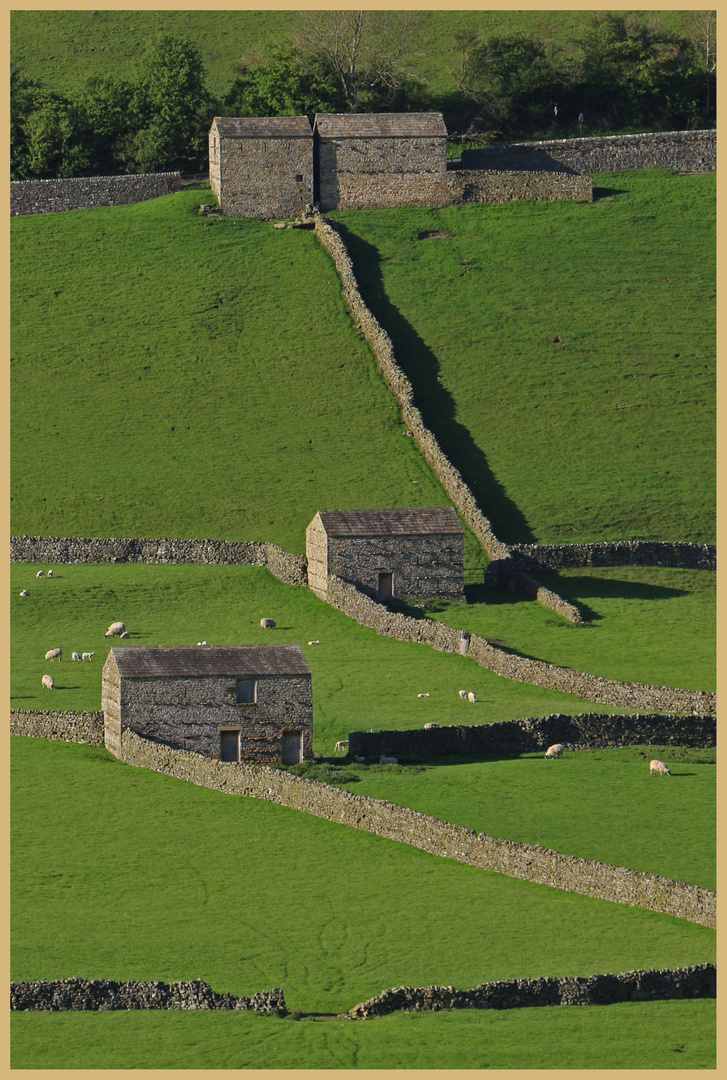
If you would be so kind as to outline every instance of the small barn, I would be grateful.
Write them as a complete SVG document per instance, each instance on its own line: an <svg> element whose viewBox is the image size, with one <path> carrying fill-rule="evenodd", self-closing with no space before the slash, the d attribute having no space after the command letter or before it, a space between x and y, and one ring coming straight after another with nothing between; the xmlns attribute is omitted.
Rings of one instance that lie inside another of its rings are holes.
<svg viewBox="0 0 727 1080"><path fill-rule="evenodd" d="M238 118L215 117L209 132L209 171L210 185L217 197L221 211L225 214L247 216L265 219L299 215L313 200L313 134L307 116L266 118L262 117Z"/></svg>
<svg viewBox="0 0 727 1080"><path fill-rule="evenodd" d="M298 644L278 645L232 645L216 647L114 647L110 651L102 672L102 702L105 746L120 757L122 731L131 730L143 737L221 760L292 764L312 757L312 675Z"/></svg>
<svg viewBox="0 0 727 1080"><path fill-rule="evenodd" d="M326 599L328 575L333 574L352 584L376 599L386 601L395 597L418 599L440 597L463 599L463 533L455 509L448 507L368 510L322 510L317 513L306 529L306 549L309 587L321 598Z"/></svg>
<svg viewBox="0 0 727 1080"><path fill-rule="evenodd" d="M442 113L335 114L316 114L314 122L314 139L317 179L315 198L322 210L411 205L438 206L446 202L446 161L447 133Z"/></svg>

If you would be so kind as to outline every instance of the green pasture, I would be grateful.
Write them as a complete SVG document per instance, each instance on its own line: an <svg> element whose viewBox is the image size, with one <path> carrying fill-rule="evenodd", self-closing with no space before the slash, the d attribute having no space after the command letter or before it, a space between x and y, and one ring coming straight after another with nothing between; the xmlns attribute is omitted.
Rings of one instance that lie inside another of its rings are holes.
<svg viewBox="0 0 727 1080"><path fill-rule="evenodd" d="M336 212L365 300L391 336L398 360L412 381L417 402L448 456L458 466L502 540L553 542L640 539L715 541L715 175L681 175L652 170L596 175L594 202L483 204L437 210L412 208Z"/></svg>
<svg viewBox="0 0 727 1080"><path fill-rule="evenodd" d="M100 10L31 11L11 11L11 45L13 61L20 61L24 74L58 88L76 88L89 74L127 76L146 39L161 31L188 38L200 49L213 93L226 93L235 75L235 64L244 56L253 59L293 39L299 21L296 11ZM460 60L454 34L474 30L482 38L515 32L538 33L543 39L571 43L587 26L589 15L583 11L438 11L421 11L418 40L406 68L425 81L433 94L453 94L456 84L449 70L457 72ZM669 27L683 29L689 18L690 12L660 11L654 13Z"/></svg>
<svg viewBox="0 0 727 1080"><path fill-rule="evenodd" d="M215 199L209 191L189 190L135 205L14 218L12 232L11 419L11 527L14 534L203 537L275 541L289 551L304 551L306 526L318 508L441 505L449 499L405 432L394 400L346 312L335 267L311 231L274 229L268 221L199 216L198 203ZM471 560L481 558L481 548L470 535Z"/></svg>
<svg viewBox="0 0 727 1080"><path fill-rule="evenodd" d="M11 1067L15 1069L129 1069L133 1068L342 1069L715 1069L716 1015L715 1001L672 1001L585 1008L560 1008L434 1013L400 1013L360 1023L326 1019L292 1020L238 1013L16 1013L11 1016Z"/></svg>
<svg viewBox="0 0 727 1080"><path fill-rule="evenodd" d="M562 759L545 760L543 753L476 762L443 759L440 763L397 766L369 766L346 762L341 771L353 779L339 784L356 794L384 799L492 836L536 844L572 855L716 888L716 750L671 746L631 746L565 753ZM654 756L667 763L672 775L668 777L649 775L648 763Z"/></svg>
<svg viewBox="0 0 727 1080"><path fill-rule="evenodd" d="M70 977L173 980L201 977L217 990L246 994L275 985L283 988L289 1010L340 1012L389 986L442 984L465 987L493 979L586 974L688 965L714 959L715 931L689 922L497 875L266 802L227 795L119 762L102 748L16 737L12 739L11 979L28 980Z"/></svg>
<svg viewBox="0 0 727 1080"><path fill-rule="evenodd" d="M474 632L514 650L551 663L614 679L705 690L716 689L716 584L714 572L656 567L624 568L586 568L538 574L540 582L577 605L588 621L584 624L569 623L535 601L525 601L520 594L469 586L467 603L427 601L419 609L445 624Z"/></svg>
<svg viewBox="0 0 727 1080"><path fill-rule="evenodd" d="M112 642L103 635L112 621L124 620L131 636L119 645L189 645L205 639L210 644L299 642L312 672L314 709L314 750L320 754L331 754L336 741L361 728L416 728L431 720L444 723L478 723L559 712L616 711L620 709L594 705L574 696L505 680L460 655L439 653L428 646L381 637L321 601L306 588L284 585L263 568L196 565L90 564L55 566L53 578L35 579L36 564L11 564L11 706L28 709L100 710L102 668ZM457 691L464 685L474 690L478 699L474 706L460 700ZM63 648L63 661L44 662L45 652L54 647ZM70 662L71 652L96 652L91 662ZM46 671L54 676L54 690L43 689L41 679ZM274 630L261 630L260 618L273 617L277 624ZM418 699L418 692L430 692L430 699ZM30 596L18 595L24 587Z"/></svg>

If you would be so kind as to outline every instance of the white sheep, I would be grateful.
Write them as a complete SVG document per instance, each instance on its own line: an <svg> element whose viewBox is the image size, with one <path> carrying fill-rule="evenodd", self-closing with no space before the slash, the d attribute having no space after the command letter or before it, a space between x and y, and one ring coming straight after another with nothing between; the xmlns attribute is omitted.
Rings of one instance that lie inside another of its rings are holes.
<svg viewBox="0 0 727 1080"><path fill-rule="evenodd" d="M557 743L548 747L545 753L545 759L551 759L556 757L561 758L565 747L563 744Z"/></svg>
<svg viewBox="0 0 727 1080"><path fill-rule="evenodd" d="M321 643L320 639L315 639L307 642L308 645L312 645L319 644Z"/></svg>
<svg viewBox="0 0 727 1080"><path fill-rule="evenodd" d="M71 655L71 661L75 662L76 661L81 661L82 657L80 653L74 651Z"/></svg>
<svg viewBox="0 0 727 1080"><path fill-rule="evenodd" d="M22 590L21 590L19 595L22 597L26 597L29 595L28 590L24 589Z"/></svg>
<svg viewBox="0 0 727 1080"><path fill-rule="evenodd" d="M39 570L36 574L36 579L44 577L44 572L43 570Z"/></svg>
<svg viewBox="0 0 727 1080"><path fill-rule="evenodd" d="M476 696L474 692L468 692L467 696L467 700L471 703L475 703L476 701Z"/></svg>
<svg viewBox="0 0 727 1080"><path fill-rule="evenodd" d="M47 573L47 577L50 578L54 577L53 576L53 570L51 569L49 569Z"/></svg>
<svg viewBox="0 0 727 1080"><path fill-rule="evenodd" d="M128 638L130 635L129 631L123 630L119 635L120 639Z"/></svg>
<svg viewBox="0 0 727 1080"><path fill-rule="evenodd" d="M113 622L103 636L108 637L120 635L126 631L125 622Z"/></svg>
<svg viewBox="0 0 727 1080"><path fill-rule="evenodd" d="M650 760L650 775L654 773L665 775L670 775L670 771L665 763L657 759Z"/></svg>
<svg viewBox="0 0 727 1080"><path fill-rule="evenodd" d="M275 620L268 618L263 618L260 622L260 626L265 629L272 628L276 626Z"/></svg>
<svg viewBox="0 0 727 1080"><path fill-rule="evenodd" d="M467 698L468 694L469 693L465 690L460 689L458 692L461 699L463 699Z"/></svg>
<svg viewBox="0 0 727 1080"><path fill-rule="evenodd" d="M51 675L46 674L42 676L42 686L52 690L54 687L54 681Z"/></svg>
<svg viewBox="0 0 727 1080"><path fill-rule="evenodd" d="M93 656L95 655L95 651L93 652L84 652L82 655L82 661L91 661Z"/></svg>
<svg viewBox="0 0 727 1080"><path fill-rule="evenodd" d="M349 740L341 740L336 743L334 748L334 752L347 752L349 747Z"/></svg>
<svg viewBox="0 0 727 1080"><path fill-rule="evenodd" d="M425 723L424 726L424 730L428 730L437 729L441 726L440 725L436 723Z"/></svg>
<svg viewBox="0 0 727 1080"><path fill-rule="evenodd" d="M382 754L380 758L380 764L393 764L395 765L399 763L396 757L392 757L386 756Z"/></svg>
<svg viewBox="0 0 727 1080"><path fill-rule="evenodd" d="M62 648L54 648L45 653L45 661L51 661L57 658L60 663L62 659Z"/></svg>
<svg viewBox="0 0 727 1080"><path fill-rule="evenodd" d="M197 643L197 646L207 646L207 644L206 640L202 641L198 641Z"/></svg>
<svg viewBox="0 0 727 1080"><path fill-rule="evenodd" d="M426 698L430 697L430 692L425 692L427 693L418 693L417 696L419 698Z"/></svg>

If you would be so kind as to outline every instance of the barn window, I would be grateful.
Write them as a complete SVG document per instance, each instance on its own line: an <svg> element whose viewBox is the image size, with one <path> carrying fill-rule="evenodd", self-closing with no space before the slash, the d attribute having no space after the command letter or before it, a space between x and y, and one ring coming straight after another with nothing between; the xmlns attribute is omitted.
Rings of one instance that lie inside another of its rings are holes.
<svg viewBox="0 0 727 1080"><path fill-rule="evenodd" d="M236 703L256 703L256 681L248 679L237 679L236 686Z"/></svg>
<svg viewBox="0 0 727 1080"><path fill-rule="evenodd" d="M224 762L238 762L240 759L240 732L238 728L234 730L220 730L220 760Z"/></svg>
<svg viewBox="0 0 727 1080"><path fill-rule="evenodd" d="M295 178L296 182L300 183L301 182L303 181L303 175L301 174L296 174Z"/></svg>

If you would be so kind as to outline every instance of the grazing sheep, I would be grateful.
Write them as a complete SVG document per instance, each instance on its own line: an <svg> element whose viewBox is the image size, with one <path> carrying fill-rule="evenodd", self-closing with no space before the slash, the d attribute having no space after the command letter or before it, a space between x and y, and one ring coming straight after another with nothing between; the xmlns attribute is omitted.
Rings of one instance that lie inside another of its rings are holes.
<svg viewBox="0 0 727 1080"><path fill-rule="evenodd" d="M197 646L207 646L207 644L206 640L202 641L198 641L197 643Z"/></svg>
<svg viewBox="0 0 727 1080"><path fill-rule="evenodd" d="M670 771L665 763L657 759L650 760L650 775L654 773L665 775L670 775Z"/></svg>
<svg viewBox="0 0 727 1080"><path fill-rule="evenodd" d="M93 652L84 652L82 655L82 661L91 661L92 657L95 655L95 651Z"/></svg>
<svg viewBox="0 0 727 1080"><path fill-rule="evenodd" d="M46 674L42 676L42 686L52 690L54 687L54 681L51 675Z"/></svg>
<svg viewBox="0 0 727 1080"><path fill-rule="evenodd" d="M74 651L71 655L71 661L73 662L82 660L82 657L80 653Z"/></svg>
<svg viewBox="0 0 727 1080"><path fill-rule="evenodd" d="M334 748L334 752L347 752L349 747L349 740L341 740L336 743Z"/></svg>
<svg viewBox="0 0 727 1080"><path fill-rule="evenodd" d="M392 757L381 755L380 760L380 764L398 764L398 760L396 757Z"/></svg>
<svg viewBox="0 0 727 1080"><path fill-rule="evenodd" d="M320 639L316 639L314 640L308 641L308 645L320 644L321 643Z"/></svg>
<svg viewBox="0 0 727 1080"><path fill-rule="evenodd" d="M44 572L43 570L39 570L36 574L36 579L44 577Z"/></svg>
<svg viewBox="0 0 727 1080"><path fill-rule="evenodd" d="M437 729L441 726L440 725L436 723L425 723L424 726L424 730L428 730Z"/></svg>
<svg viewBox="0 0 727 1080"><path fill-rule="evenodd" d="M113 622L103 636L108 637L120 635L126 631L125 622Z"/></svg>
<svg viewBox="0 0 727 1080"><path fill-rule="evenodd" d="M21 590L19 595L22 597L26 597L29 595L28 590L24 589L22 590Z"/></svg>
<svg viewBox="0 0 727 1080"><path fill-rule="evenodd" d="M56 648L48 651L45 655L45 661L51 661L57 658L59 662L61 662L62 656L62 648Z"/></svg>
<svg viewBox="0 0 727 1080"><path fill-rule="evenodd" d="M268 618L263 618L260 622L260 626L265 629L272 628L276 626L275 620Z"/></svg>
<svg viewBox="0 0 727 1080"><path fill-rule="evenodd" d="M51 569L49 569L47 573L47 577L50 578L54 577L53 576L53 570Z"/></svg>
<svg viewBox="0 0 727 1080"><path fill-rule="evenodd" d="M565 747L563 744L557 743L559 744L554 744L547 748L545 754L545 758L548 759L557 757L561 758Z"/></svg>
<svg viewBox="0 0 727 1080"><path fill-rule="evenodd" d="M416 697L421 698L430 697L430 693L428 692L426 693L418 693Z"/></svg>
<svg viewBox="0 0 727 1080"><path fill-rule="evenodd" d="M129 631L123 630L119 635L120 639L128 638L130 635Z"/></svg>
<svg viewBox="0 0 727 1080"><path fill-rule="evenodd" d="M461 688L458 692L461 699L467 698L468 694L469 693L465 690L461 690Z"/></svg>
<svg viewBox="0 0 727 1080"><path fill-rule="evenodd" d="M471 703L475 703L476 701L476 696L474 692L468 692L467 696L467 700Z"/></svg>

